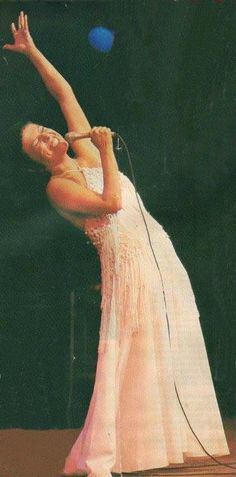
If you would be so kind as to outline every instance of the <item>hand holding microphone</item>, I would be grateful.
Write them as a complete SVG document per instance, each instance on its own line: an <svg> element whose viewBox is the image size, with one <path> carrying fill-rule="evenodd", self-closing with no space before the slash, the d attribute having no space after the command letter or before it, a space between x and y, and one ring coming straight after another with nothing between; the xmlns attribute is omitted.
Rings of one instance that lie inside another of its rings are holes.
<svg viewBox="0 0 236 477"><path fill-rule="evenodd" d="M65 139L71 146L74 141L90 138L93 143L99 150L107 147L112 146L112 139L116 134L109 129L111 128L103 127L93 127L90 132L89 130L87 133L69 132L65 135Z"/></svg>

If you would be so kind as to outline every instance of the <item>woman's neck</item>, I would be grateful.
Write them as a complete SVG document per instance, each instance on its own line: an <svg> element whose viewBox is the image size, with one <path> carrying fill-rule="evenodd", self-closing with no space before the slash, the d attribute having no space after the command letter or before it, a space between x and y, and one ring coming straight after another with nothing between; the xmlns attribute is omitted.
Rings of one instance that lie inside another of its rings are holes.
<svg viewBox="0 0 236 477"><path fill-rule="evenodd" d="M77 170L78 168L78 161L75 160L67 155L65 155L60 162L55 164L56 163L49 164L49 167L47 168L52 175L59 175L66 172L68 170Z"/></svg>
<svg viewBox="0 0 236 477"><path fill-rule="evenodd" d="M55 164L56 163L51 163L47 168L52 175L54 176L62 174L69 170L78 170L78 167L86 167L91 168L100 167L102 166L101 161L95 160L89 160L82 158L78 157L76 158L72 158L70 157L66 154L59 163Z"/></svg>

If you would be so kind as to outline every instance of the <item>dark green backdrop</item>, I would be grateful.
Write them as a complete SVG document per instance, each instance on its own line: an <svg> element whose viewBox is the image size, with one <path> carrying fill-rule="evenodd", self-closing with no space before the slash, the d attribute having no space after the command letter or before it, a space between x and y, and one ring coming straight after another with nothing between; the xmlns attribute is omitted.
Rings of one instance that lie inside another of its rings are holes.
<svg viewBox="0 0 236 477"><path fill-rule="evenodd" d="M23 8L29 15L30 27L36 44L72 85L93 125L107 125L124 136L130 148L139 191L148 209L167 231L190 277L201 316L201 321L220 407L224 415L232 415L236 405L235 346L236 337L235 316L235 197L233 190L235 167L235 101L236 95L235 40L236 0L217 2L206 0L154 0L68 1L62 2L0 2L0 45L10 41L9 25ZM45 196L46 175L29 171L29 167L18 151L15 139L18 121L32 120L66 133L66 125L54 100L49 96L35 70L25 57L2 50L0 58L0 83L1 159L0 163L1 251L0 305L1 309L1 427L49 428L81 425L90 399L95 372L100 312L100 274L97 254L86 238L52 210ZM106 55L90 48L87 37L90 29L97 25L103 25L115 31L115 41L112 51ZM120 169L130 175L126 154L117 152ZM74 321L74 350L71 349L71 332ZM70 353L74 356L72 369Z"/></svg>

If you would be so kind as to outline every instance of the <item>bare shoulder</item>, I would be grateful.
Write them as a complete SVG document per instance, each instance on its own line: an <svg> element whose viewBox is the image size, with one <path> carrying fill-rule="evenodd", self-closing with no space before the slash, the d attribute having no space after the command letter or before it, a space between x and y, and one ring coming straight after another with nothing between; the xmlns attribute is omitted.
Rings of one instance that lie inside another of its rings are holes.
<svg viewBox="0 0 236 477"><path fill-rule="evenodd" d="M47 191L50 190L54 190L67 187L74 186L82 186L83 184L83 182L81 178L76 173L76 180L74 180L70 177L62 177L58 176L58 177L55 176L51 177L47 185Z"/></svg>
<svg viewBox="0 0 236 477"><path fill-rule="evenodd" d="M46 187L46 191L47 195L51 200L56 201L60 199L62 197L66 195L73 195L77 193L79 189L84 188L82 182L81 183L78 177L76 181L77 182L72 181L71 179L58 177L57 178L53 177L49 181Z"/></svg>

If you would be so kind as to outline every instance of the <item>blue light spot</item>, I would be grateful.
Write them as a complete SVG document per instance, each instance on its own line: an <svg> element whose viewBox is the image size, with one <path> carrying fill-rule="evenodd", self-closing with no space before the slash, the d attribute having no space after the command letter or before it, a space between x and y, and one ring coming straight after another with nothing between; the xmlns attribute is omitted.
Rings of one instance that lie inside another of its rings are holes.
<svg viewBox="0 0 236 477"><path fill-rule="evenodd" d="M105 53L110 51L113 45L114 39L114 32L104 27L99 26L101 27L96 27L92 28L90 32L89 31L88 39L91 46L97 50L101 52Z"/></svg>

